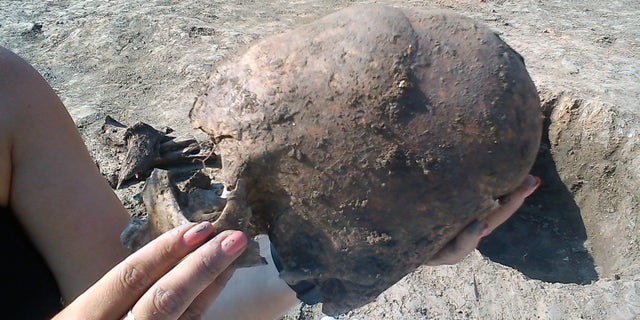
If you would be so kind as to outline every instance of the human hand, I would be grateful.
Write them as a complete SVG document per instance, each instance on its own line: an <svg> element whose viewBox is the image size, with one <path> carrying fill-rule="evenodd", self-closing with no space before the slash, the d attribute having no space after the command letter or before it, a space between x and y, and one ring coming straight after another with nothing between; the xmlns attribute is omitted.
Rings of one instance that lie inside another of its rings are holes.
<svg viewBox="0 0 640 320"><path fill-rule="evenodd" d="M210 222L202 222L178 227L163 234L132 254L108 272L93 285L52 319L134 319L158 319L199 318L204 314L219 294L234 271L226 268L245 250L248 240L242 232L227 230L206 241L215 231Z"/></svg>
<svg viewBox="0 0 640 320"><path fill-rule="evenodd" d="M427 266L448 265L456 264L462 260L475 249L482 238L488 235L516 212L524 202L525 198L531 195L539 186L541 182L540 178L529 175L521 185L512 193L499 199L500 204L498 208L481 221L477 220L470 224L464 229L452 240L433 256L426 264Z"/></svg>

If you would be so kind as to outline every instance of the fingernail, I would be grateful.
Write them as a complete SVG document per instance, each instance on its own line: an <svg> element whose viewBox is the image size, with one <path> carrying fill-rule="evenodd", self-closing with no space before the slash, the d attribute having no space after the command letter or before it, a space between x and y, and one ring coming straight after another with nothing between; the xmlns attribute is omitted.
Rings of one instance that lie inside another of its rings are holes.
<svg viewBox="0 0 640 320"><path fill-rule="evenodd" d="M482 224L482 230L481 230L479 238L482 238L488 235L489 233L489 227L488 223L483 221Z"/></svg>
<svg viewBox="0 0 640 320"><path fill-rule="evenodd" d="M541 180L539 177L535 176L529 175L526 182L528 187L529 187L527 193L526 192L526 197L527 197L534 193L540 185L541 184Z"/></svg>
<svg viewBox="0 0 640 320"><path fill-rule="evenodd" d="M186 244L190 246L196 245L196 244L200 243L209 237L213 232L213 228L210 222L202 222L191 227L188 231L184 233L183 238Z"/></svg>
<svg viewBox="0 0 640 320"><path fill-rule="evenodd" d="M247 244L248 240L241 231L235 231L230 234L222 241L221 245L223 252L228 255L234 255L238 253L244 249Z"/></svg>
<svg viewBox="0 0 640 320"><path fill-rule="evenodd" d="M478 239L479 238L483 237L488 230L488 224L485 222L480 220L476 220L468 227L464 230L467 230L473 234L477 235Z"/></svg>

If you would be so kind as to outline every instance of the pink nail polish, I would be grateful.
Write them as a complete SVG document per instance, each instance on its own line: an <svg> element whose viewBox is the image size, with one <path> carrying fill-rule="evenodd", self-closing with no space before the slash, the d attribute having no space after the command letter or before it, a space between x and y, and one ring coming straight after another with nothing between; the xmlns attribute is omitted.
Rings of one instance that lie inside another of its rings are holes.
<svg viewBox="0 0 640 320"><path fill-rule="evenodd" d="M541 178L540 178L536 176L532 176L533 178L529 191L527 192L526 197L527 197L534 193L538 188L541 184Z"/></svg>
<svg viewBox="0 0 640 320"><path fill-rule="evenodd" d="M234 255L238 253L243 250L246 246L248 241L242 232L238 231L234 231L234 232L230 234L222 241L221 246L222 250L228 255Z"/></svg>
<svg viewBox="0 0 640 320"><path fill-rule="evenodd" d="M213 233L213 229L211 223L207 222L202 222L191 227L188 231L184 233L183 238L186 244L190 246L196 245L196 244L200 243L206 239Z"/></svg>
<svg viewBox="0 0 640 320"><path fill-rule="evenodd" d="M534 176L535 180L536 180L535 187L536 188L538 188L541 184L542 181L540 177Z"/></svg>
<svg viewBox="0 0 640 320"><path fill-rule="evenodd" d="M489 227L487 222L483 222L483 228L480 234L479 238L482 238L488 235Z"/></svg>

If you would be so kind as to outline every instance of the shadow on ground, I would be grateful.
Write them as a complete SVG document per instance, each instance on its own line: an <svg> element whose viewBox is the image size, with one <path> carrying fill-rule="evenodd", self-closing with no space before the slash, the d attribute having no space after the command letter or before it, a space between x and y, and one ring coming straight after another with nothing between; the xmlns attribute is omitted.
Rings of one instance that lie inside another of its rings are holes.
<svg viewBox="0 0 640 320"><path fill-rule="evenodd" d="M530 278L550 282L588 284L598 279L593 258L584 245L587 236L580 209L575 202L572 193L562 182L550 150L548 123L546 124L539 154L531 172L543 180L541 186L525 203L516 214L481 242L478 248L483 255L496 262L515 268Z"/></svg>

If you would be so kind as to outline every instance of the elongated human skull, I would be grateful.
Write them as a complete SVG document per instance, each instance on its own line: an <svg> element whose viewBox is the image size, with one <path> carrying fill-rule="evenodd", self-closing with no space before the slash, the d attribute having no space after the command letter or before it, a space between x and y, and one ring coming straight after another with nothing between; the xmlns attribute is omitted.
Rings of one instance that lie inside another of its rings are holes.
<svg viewBox="0 0 640 320"><path fill-rule="evenodd" d="M527 175L537 154L542 126L538 95L521 56L484 25L451 12L407 10L379 5L361 5L345 9L291 31L265 38L218 66L212 74L205 93L198 98L190 114L193 125L210 134L223 165L217 178L230 190L241 180L246 192L246 209L238 218L251 233L267 233L282 261L281 277L292 286L303 281L313 284L322 296L325 314L337 314L361 306L421 265L473 220L482 218L497 206L497 198L513 191Z"/></svg>

